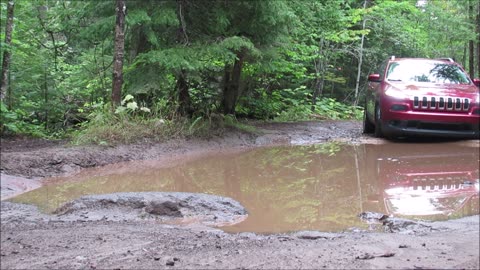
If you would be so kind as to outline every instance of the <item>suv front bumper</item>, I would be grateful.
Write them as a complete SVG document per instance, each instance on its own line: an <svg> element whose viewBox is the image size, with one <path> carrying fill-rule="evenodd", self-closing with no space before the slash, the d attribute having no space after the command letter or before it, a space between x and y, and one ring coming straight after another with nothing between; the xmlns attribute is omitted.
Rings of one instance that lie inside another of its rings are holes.
<svg viewBox="0 0 480 270"><path fill-rule="evenodd" d="M463 123L452 123L434 122L430 122L415 120L389 120L382 127L382 132L387 136L434 136L439 137L462 138L476 139L480 138L479 124Z"/></svg>

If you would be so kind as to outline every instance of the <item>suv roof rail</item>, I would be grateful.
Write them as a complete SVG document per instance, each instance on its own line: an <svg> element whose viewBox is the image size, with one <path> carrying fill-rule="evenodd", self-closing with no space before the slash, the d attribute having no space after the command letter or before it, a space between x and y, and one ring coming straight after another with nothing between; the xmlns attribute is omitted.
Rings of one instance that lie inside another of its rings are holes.
<svg viewBox="0 0 480 270"><path fill-rule="evenodd" d="M454 62L456 61L452 58L438 58L438 60L444 60L452 62Z"/></svg>

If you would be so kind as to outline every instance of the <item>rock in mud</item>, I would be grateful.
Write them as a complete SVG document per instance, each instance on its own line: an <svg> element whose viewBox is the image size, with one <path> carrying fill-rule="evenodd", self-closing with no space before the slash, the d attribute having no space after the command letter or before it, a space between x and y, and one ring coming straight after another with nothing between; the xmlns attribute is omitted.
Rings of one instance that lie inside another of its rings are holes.
<svg viewBox="0 0 480 270"><path fill-rule="evenodd" d="M388 216L384 214L381 213L371 212L366 211L368 212L363 212L358 215L361 219L369 223L373 222L376 223L380 223L384 220L388 218Z"/></svg>
<svg viewBox="0 0 480 270"><path fill-rule="evenodd" d="M333 233L316 231L302 231L295 233L294 236L300 239L313 240L322 239L331 240L342 237L342 235L337 233Z"/></svg>
<svg viewBox="0 0 480 270"><path fill-rule="evenodd" d="M182 215L179 204L175 202L169 201L157 202L159 201L153 201L145 207L145 211L150 214L155 215L164 216L181 217Z"/></svg>
<svg viewBox="0 0 480 270"><path fill-rule="evenodd" d="M84 196L63 205L54 211L55 215L64 220L88 220L133 221L150 219L164 221L176 220L182 218L193 223L197 222L202 224L214 226L228 224L233 224L246 218L247 212L245 208L238 202L229 198L213 195L191 193L161 192L145 192L135 193L117 193L101 195L94 195Z"/></svg>
<svg viewBox="0 0 480 270"><path fill-rule="evenodd" d="M425 224L425 223L407 219L391 217L385 219L382 223L386 232L397 233L417 233L426 232L434 230L430 225Z"/></svg>
<svg viewBox="0 0 480 270"><path fill-rule="evenodd" d="M416 233L429 231L434 230L432 227L424 222L389 216L381 213L369 212L361 212L358 216L364 221L370 224L374 223L381 224L386 232L397 233Z"/></svg>

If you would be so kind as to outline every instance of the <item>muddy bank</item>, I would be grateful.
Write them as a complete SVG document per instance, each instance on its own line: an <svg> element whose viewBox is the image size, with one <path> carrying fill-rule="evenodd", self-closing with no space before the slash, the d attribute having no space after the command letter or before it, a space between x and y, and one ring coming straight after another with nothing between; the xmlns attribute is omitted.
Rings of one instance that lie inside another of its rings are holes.
<svg viewBox="0 0 480 270"><path fill-rule="evenodd" d="M42 185L40 177L36 177L30 178L8 175L0 172L0 185L1 199L3 200L8 199L16 195L27 192L34 189L38 188Z"/></svg>
<svg viewBox="0 0 480 270"><path fill-rule="evenodd" d="M218 220L224 222L235 222L246 214L241 207L226 199L207 201L202 208L202 198L193 196L189 203L185 203L185 198L169 197L165 194L143 196L128 194L118 195L88 196L68 203L53 215L42 214L36 207L2 201L1 210L1 248L0 257L2 269L225 269L468 269L479 269L479 216L443 222L414 222L379 216L367 216L368 221L391 230L387 233L381 233L364 231L333 233L306 231L267 235L248 233L229 234L208 225L214 225ZM25 188L15 189L14 184L22 181L39 183L38 177L62 175L73 175L85 168L133 160L158 160L163 163L175 162L204 154L278 144L309 144L332 141L380 143L384 141L361 135L361 122L351 121L326 121L297 123L257 124L261 131L256 135L229 130L223 136L205 140L182 140L165 143L148 143L110 147L72 147L64 142L16 142L12 140L2 140L1 166L2 176L2 197L13 192L22 192ZM4 184L5 175L9 175L10 190L6 190ZM210 204L219 206L209 210ZM208 222L195 222L202 219Z"/></svg>
<svg viewBox="0 0 480 270"><path fill-rule="evenodd" d="M369 232L343 233L328 233L313 231L306 231L268 235L261 235L249 233L230 234L198 223L189 223L182 225L148 221L117 220L113 221L98 219L74 221L57 216L43 215L31 206L2 202L1 242L1 269L181 269L395 269L478 269L478 216L447 222L429 223L429 231L406 231L402 233L373 233ZM16 213L7 219L5 213Z"/></svg>
<svg viewBox="0 0 480 270"><path fill-rule="evenodd" d="M180 140L175 140L163 143L144 142L130 145L121 145L113 147L99 146L70 146L67 141L47 142L43 140L15 139L1 139L1 155L0 172L9 175L22 176L27 178L36 177L44 177L75 173L82 169L127 161L138 160L162 159L166 161L181 157L196 155L211 151L229 151L236 148L245 148L269 145L292 144L309 144L325 142L333 140L357 141L361 139L361 124L356 121L327 121L323 122L281 123L253 123L257 128L257 134L252 134L230 129L226 130L222 136L218 136L205 140L200 139Z"/></svg>

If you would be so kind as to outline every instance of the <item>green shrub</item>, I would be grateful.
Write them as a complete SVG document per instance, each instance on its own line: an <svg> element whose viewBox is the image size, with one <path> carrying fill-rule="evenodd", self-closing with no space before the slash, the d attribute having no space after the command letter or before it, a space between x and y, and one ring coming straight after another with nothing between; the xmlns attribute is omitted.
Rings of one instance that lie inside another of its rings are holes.
<svg viewBox="0 0 480 270"><path fill-rule="evenodd" d="M296 106L292 106L281 112L274 119L274 121L279 122L284 122L303 121L312 119L312 117L311 106L305 105L298 105Z"/></svg>
<svg viewBox="0 0 480 270"><path fill-rule="evenodd" d="M356 107L339 102L332 98L321 98L317 103L315 107L314 113L318 115L324 116L329 119L335 119L333 120L344 119L361 119L363 115L363 107Z"/></svg>
<svg viewBox="0 0 480 270"><path fill-rule="evenodd" d="M344 119L361 119L363 115L363 108L357 106L356 107L339 102L332 98L323 98L318 100L315 107L313 113L311 109L311 105L301 104L296 106L292 106L281 112L274 119L274 121L284 122L285 121L300 121L316 119L331 119L335 120Z"/></svg>
<svg viewBox="0 0 480 270"><path fill-rule="evenodd" d="M178 116L175 112L173 108L165 108L166 104L162 100L158 104L153 106L153 110L143 107L139 107L133 99L133 97L127 95L120 106L113 112L110 104L101 105L96 107L89 116L87 122L83 123L79 131L75 132L73 139L73 144L88 144L111 145L137 142L142 140L157 141L163 141L169 139L195 137L208 137L221 134L225 126L225 119L222 115L199 116L193 119Z"/></svg>
<svg viewBox="0 0 480 270"><path fill-rule="evenodd" d="M360 107L355 107L339 102L332 98L323 97L318 99L312 112L311 97L312 90L305 86L301 86L293 89L282 89L269 92L264 89L260 88L240 99L236 109L237 115L252 118L266 120L272 119L279 122L292 121L302 121L316 119L361 119L364 110Z"/></svg>
<svg viewBox="0 0 480 270"><path fill-rule="evenodd" d="M13 110L9 110L6 105L2 102L0 102L0 135L25 135L34 137L49 138L53 138L60 137L63 135L58 132L48 136L43 125L39 124L36 119L30 119L25 111L19 109Z"/></svg>

